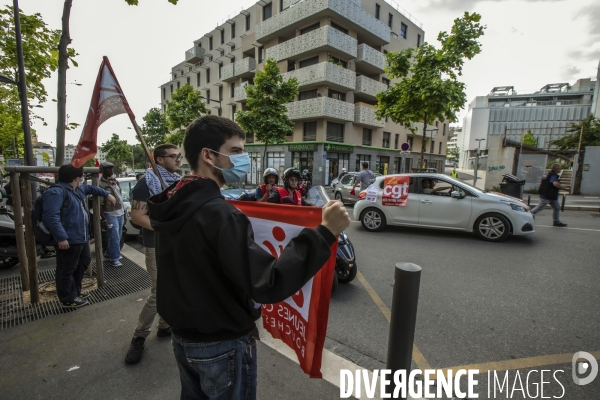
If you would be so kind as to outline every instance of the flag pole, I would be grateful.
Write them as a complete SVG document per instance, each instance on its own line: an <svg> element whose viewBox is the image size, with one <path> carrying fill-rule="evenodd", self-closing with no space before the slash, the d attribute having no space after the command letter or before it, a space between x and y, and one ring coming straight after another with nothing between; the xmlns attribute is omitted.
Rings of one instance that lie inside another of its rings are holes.
<svg viewBox="0 0 600 400"><path fill-rule="evenodd" d="M155 174L158 178L160 182L162 190L166 190L166 186L163 180L161 175L156 166L155 161L151 156L148 148L146 143L144 139L140 128L137 124L135 120L130 117L130 120L137 135L139 140L146 155L151 164L151 166Z"/></svg>

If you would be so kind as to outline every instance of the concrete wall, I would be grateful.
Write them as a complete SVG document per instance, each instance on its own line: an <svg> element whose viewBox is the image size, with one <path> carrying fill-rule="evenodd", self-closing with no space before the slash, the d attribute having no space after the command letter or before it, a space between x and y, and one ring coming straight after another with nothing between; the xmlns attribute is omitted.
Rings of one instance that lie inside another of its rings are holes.
<svg viewBox="0 0 600 400"><path fill-rule="evenodd" d="M491 189L495 186L499 186L504 174L511 173L511 171L515 154L515 147L502 147L502 143L503 137L498 135L490 135L489 138L488 149L487 168L486 172L485 189Z"/></svg>
<svg viewBox="0 0 600 400"><path fill-rule="evenodd" d="M600 195L600 146L589 146L585 148L584 168L582 175L582 179L580 193L583 195ZM586 170L586 165L588 166L587 171Z"/></svg>

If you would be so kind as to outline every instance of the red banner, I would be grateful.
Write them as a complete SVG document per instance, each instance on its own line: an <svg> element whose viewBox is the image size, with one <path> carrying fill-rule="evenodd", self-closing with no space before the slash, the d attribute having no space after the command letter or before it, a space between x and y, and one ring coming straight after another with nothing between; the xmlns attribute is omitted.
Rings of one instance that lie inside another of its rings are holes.
<svg viewBox="0 0 600 400"><path fill-rule="evenodd" d="M302 370L313 378L321 378L321 363L323 346L325 341L337 246L337 241L331 247L331 256L322 269L302 288L288 299L277 304L262 304L262 314L263 326L275 338L280 339L296 352ZM250 219L254 232L254 241L277 258L291 239L299 234L305 227L314 228L322 221L322 208L312 207L293 207L253 202L236 201L232 203Z"/></svg>
<svg viewBox="0 0 600 400"><path fill-rule="evenodd" d="M86 162L94 157L97 152L97 134L99 126L108 119L116 115L127 113L133 122L135 117L123 93L107 57L105 56L100 67L83 131L71 162L76 167L80 167Z"/></svg>
<svg viewBox="0 0 600 400"><path fill-rule="evenodd" d="M382 196L382 206L406 206L408 198L410 178L409 176L395 175L384 178L384 184Z"/></svg>

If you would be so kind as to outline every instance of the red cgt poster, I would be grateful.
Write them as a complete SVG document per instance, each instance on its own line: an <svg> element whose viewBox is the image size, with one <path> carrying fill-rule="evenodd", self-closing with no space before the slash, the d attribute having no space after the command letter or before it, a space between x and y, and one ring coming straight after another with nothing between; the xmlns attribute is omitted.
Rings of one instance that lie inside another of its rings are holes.
<svg viewBox="0 0 600 400"><path fill-rule="evenodd" d="M321 359L326 333L337 246L337 242L332 245L331 256L322 269L296 293L281 303L262 305L262 319L264 328L275 338L280 339L296 352L302 370L313 378L321 378ZM250 219L254 232L254 241L277 258L289 241L307 227L313 228L321 223L321 207L296 207L250 202L237 201L232 203Z"/></svg>
<svg viewBox="0 0 600 400"><path fill-rule="evenodd" d="M393 175L395 176L389 176L384 179L384 183L382 197L382 205L387 206L406 206L408 198L410 178L409 176Z"/></svg>

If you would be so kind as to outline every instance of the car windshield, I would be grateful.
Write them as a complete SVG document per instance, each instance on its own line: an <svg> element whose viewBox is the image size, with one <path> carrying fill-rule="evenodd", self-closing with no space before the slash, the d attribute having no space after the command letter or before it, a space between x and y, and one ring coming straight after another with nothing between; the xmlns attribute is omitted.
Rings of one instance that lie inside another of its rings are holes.
<svg viewBox="0 0 600 400"><path fill-rule="evenodd" d="M460 181L460 183L466 186L474 191L478 192L479 193L483 193L484 191L479 188L476 187L471 184L468 183L463 181Z"/></svg>

